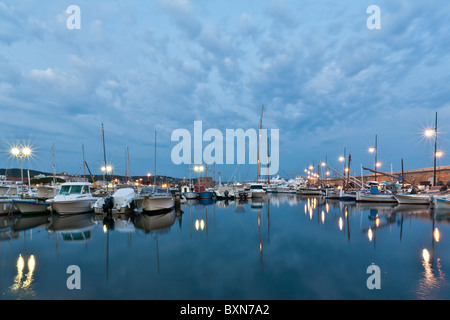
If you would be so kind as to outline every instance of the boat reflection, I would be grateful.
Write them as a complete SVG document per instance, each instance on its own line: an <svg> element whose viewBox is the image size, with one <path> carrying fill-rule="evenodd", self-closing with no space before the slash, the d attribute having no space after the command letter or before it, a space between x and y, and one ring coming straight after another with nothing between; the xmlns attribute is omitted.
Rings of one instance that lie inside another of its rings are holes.
<svg viewBox="0 0 450 320"><path fill-rule="evenodd" d="M72 241L76 242L83 241L91 239L92 233L92 227L95 226L94 219L94 213L82 213L78 214L62 215L55 214L51 214L50 218L50 222L47 228L48 232L55 233L60 236L65 241Z"/></svg>
<svg viewBox="0 0 450 320"><path fill-rule="evenodd" d="M133 223L136 229L142 230L146 233L150 233L157 232L160 234L168 232L174 223L176 219L176 209L172 209L169 211L156 214L140 213L136 213L132 218Z"/></svg>
<svg viewBox="0 0 450 320"><path fill-rule="evenodd" d="M17 232L35 228L38 227L45 227L48 225L49 221L49 216L50 216L47 212L46 214L27 216L22 216L15 221L11 228L14 232Z"/></svg>

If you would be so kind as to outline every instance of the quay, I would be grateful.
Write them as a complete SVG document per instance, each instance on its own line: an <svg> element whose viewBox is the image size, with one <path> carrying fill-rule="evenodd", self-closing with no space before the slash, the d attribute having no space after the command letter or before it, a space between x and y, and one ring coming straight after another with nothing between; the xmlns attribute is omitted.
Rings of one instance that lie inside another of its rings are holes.
<svg viewBox="0 0 450 320"><path fill-rule="evenodd" d="M365 170L363 171L363 175L351 175L350 177L359 181L363 181L365 183L369 181L377 181L381 182L392 181L399 181L399 177L403 177L405 181L413 185L432 185L434 177L434 166L429 168L422 168L418 169L404 170L402 175L402 171L384 172L384 174L377 173L375 178L375 173ZM436 181L439 185L441 181L445 185L450 179L450 166L440 166L436 168ZM325 179L327 184L343 186L343 178L339 177Z"/></svg>

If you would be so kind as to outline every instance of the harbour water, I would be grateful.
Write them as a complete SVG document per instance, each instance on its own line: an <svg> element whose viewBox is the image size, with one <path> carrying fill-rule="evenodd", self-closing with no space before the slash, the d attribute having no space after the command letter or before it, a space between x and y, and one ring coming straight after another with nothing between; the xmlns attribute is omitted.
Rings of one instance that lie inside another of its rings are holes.
<svg viewBox="0 0 450 320"><path fill-rule="evenodd" d="M52 214L32 217L8 216L1 217L0 283L2 299L94 299L223 300L377 299L450 299L450 214L435 212L426 206L412 206L348 203L316 197L304 197L297 195L268 194L261 202L191 201L180 209L157 215L149 215L142 213L109 217L105 215L83 214L64 217ZM369 288L368 283L374 274L367 269L373 265L379 268L378 278L379 288ZM74 275L69 266L79 267L78 288L70 288Z"/></svg>

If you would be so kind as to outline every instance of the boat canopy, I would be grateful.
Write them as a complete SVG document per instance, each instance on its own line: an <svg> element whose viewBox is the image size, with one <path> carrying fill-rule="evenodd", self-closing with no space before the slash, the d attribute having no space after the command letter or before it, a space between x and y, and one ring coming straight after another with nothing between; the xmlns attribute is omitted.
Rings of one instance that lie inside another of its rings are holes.
<svg viewBox="0 0 450 320"><path fill-rule="evenodd" d="M164 194L168 194L170 193L169 188L166 188L154 186L152 187L146 187L142 189L141 188L140 195L147 195Z"/></svg>

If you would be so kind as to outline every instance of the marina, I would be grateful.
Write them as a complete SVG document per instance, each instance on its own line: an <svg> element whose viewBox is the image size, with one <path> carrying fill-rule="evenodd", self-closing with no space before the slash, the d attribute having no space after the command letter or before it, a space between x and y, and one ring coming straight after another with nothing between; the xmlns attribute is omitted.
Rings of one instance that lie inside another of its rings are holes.
<svg viewBox="0 0 450 320"><path fill-rule="evenodd" d="M2 216L1 243L1 287L3 299L206 299L446 299L450 298L450 281L445 271L450 267L447 255L450 245L450 211L433 211L429 206L347 202L316 196L305 196L289 194L267 194L263 200L232 201L222 200L188 200L186 204L168 211L155 214L135 212L126 214L90 213L66 215L51 214L28 216L13 215ZM381 290L369 290L366 285L368 275L365 270L374 263L383 270ZM81 290L68 290L66 268L74 263L81 268Z"/></svg>
<svg viewBox="0 0 450 320"><path fill-rule="evenodd" d="M450 177L448 127L450 112L449 78L450 56L448 46L450 2L383 0L376 4L345 0L335 2L282 0L230 2L181 0L132 1L79 1L75 4L48 1L0 1L0 141L0 287L3 300L154 300L155 311L172 318L189 315L210 317L228 315L219 304L230 301L233 312L269 311L271 318L282 318L272 301L294 301L295 309L287 315L299 314L298 300L450 300Z"/></svg>

